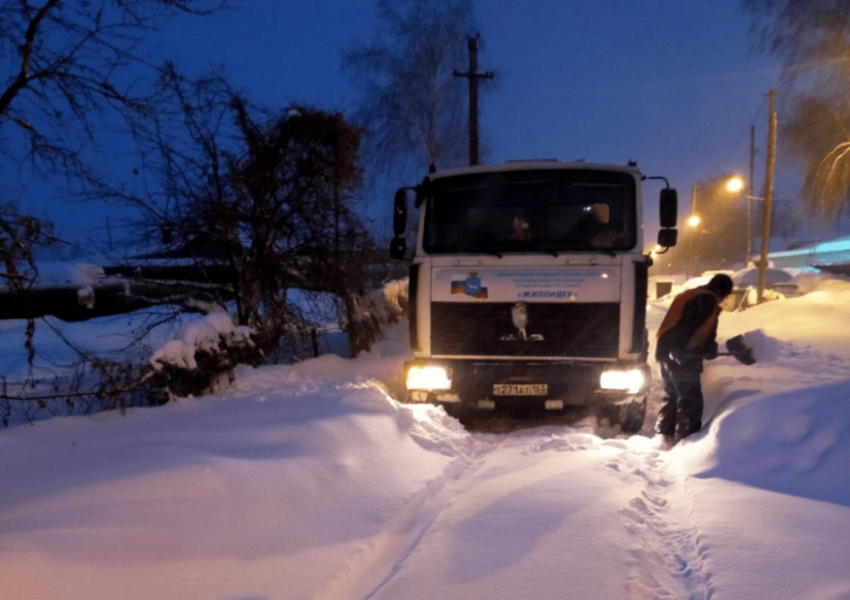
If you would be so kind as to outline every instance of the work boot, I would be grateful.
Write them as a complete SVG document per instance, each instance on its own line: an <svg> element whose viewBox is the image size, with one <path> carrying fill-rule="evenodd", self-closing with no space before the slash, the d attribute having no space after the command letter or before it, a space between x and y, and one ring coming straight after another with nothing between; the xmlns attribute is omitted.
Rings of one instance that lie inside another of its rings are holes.
<svg viewBox="0 0 850 600"><path fill-rule="evenodd" d="M682 418L680 414L680 417L676 424L675 431L675 437L680 440L700 431L701 427L701 419L692 419Z"/></svg>
<svg viewBox="0 0 850 600"><path fill-rule="evenodd" d="M663 401L655 426L655 432L667 438L674 438L676 430L676 420L677 416L676 405L668 396Z"/></svg>

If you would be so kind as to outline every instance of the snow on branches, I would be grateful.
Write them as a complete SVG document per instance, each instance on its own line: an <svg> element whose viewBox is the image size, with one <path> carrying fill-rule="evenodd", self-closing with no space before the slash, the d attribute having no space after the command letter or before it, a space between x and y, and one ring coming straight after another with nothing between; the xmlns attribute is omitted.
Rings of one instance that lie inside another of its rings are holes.
<svg viewBox="0 0 850 600"><path fill-rule="evenodd" d="M225 312L213 312L200 319L184 325L178 329L175 339L167 342L154 352L150 359L150 370L145 377L169 399L175 395L198 395L214 391L232 380L234 367L240 363L255 361L258 353L252 338L254 331L245 326L235 326L230 316Z"/></svg>

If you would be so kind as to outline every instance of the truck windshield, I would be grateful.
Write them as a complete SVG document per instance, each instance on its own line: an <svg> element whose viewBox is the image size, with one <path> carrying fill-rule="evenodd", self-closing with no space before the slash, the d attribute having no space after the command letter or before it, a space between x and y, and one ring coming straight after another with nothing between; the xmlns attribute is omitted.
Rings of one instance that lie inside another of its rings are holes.
<svg viewBox="0 0 850 600"><path fill-rule="evenodd" d="M426 202L426 215L423 244L424 250L430 253L492 253L515 252L607 251L630 250L636 245L636 185L634 176L624 172L593 170L526 170L521 171L474 174L435 179L431 184Z"/></svg>

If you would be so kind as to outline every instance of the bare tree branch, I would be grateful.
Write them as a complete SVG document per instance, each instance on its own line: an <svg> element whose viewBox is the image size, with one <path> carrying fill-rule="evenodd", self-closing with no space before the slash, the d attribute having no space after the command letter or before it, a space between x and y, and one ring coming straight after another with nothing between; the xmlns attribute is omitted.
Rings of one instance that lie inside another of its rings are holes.
<svg viewBox="0 0 850 600"><path fill-rule="evenodd" d="M10 0L0 5L0 133L0 155L17 158L28 157L37 166L60 168L73 175L84 166L78 152L81 147L95 143L112 129L121 115L146 110L151 99L135 91L137 77L131 70L145 64L138 48L148 34L158 28L168 17L179 13L208 14L223 6L223 0L45 0L37 4L26 0ZM7 130L16 127L20 136Z"/></svg>
<svg viewBox="0 0 850 600"><path fill-rule="evenodd" d="M803 169L804 180L801 194L808 211L826 221L834 221L850 204L850 155L847 151L850 140L850 26L850 0L742 0L742 7L751 18L751 29L759 49L777 55L784 61L783 80L783 113L780 140Z"/></svg>
<svg viewBox="0 0 850 600"><path fill-rule="evenodd" d="M185 79L169 64L161 72L159 110L137 125L135 134L145 159L145 170L158 176L161 182L141 193L101 185L99 193L139 207L144 215L136 230L144 236L157 238L161 229L174 231L174 246L204 253L226 264L233 278L228 283L236 303L236 320L259 331L257 342L260 349L270 349L291 329L301 327L285 291L292 288L319 289L345 298L364 284L362 253L371 249L371 240L353 210L362 175L359 158L361 132L339 115L293 105L276 114L253 107L232 88L220 73L212 72L196 80ZM193 256L199 266L204 255Z"/></svg>
<svg viewBox="0 0 850 600"><path fill-rule="evenodd" d="M466 127L466 88L452 71L467 64L467 37L476 33L471 0L407 0L403 2L378 0L379 29L373 42L350 49L344 56L343 67L350 71L362 90L362 101L354 119L370 133L366 139L367 155L376 168L386 170L415 163L419 172L431 164L446 167L463 165L467 156Z"/></svg>

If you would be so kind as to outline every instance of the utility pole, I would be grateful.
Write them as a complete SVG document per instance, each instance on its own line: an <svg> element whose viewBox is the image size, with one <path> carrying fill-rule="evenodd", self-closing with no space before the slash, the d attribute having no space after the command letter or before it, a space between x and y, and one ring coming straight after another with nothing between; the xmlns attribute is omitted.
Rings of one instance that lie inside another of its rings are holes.
<svg viewBox="0 0 850 600"><path fill-rule="evenodd" d="M771 207L772 201L776 138L777 116L774 110L774 102L775 92L771 89L769 93L769 113L766 175L762 238L761 243L761 253L759 266L758 297L757 303L762 304L767 264L768 245L770 233Z"/></svg>
<svg viewBox="0 0 850 600"><path fill-rule="evenodd" d="M750 147L749 178L748 205L747 236L747 248L746 252L745 269L749 264L753 250L753 212L754 190L754 159L756 151L755 148L755 126L751 124Z"/></svg>
<svg viewBox="0 0 850 600"><path fill-rule="evenodd" d="M689 222L691 229L684 229L687 234L686 238L688 242L686 246L688 251L687 258L686 276L690 278L691 266L693 262L696 272L699 272L697 266L697 259L696 254L697 246L696 241L697 229L699 217L696 212L697 191L698 186L693 184L691 198L691 219L696 218L698 222L694 223Z"/></svg>
<svg viewBox="0 0 850 600"><path fill-rule="evenodd" d="M452 71L455 77L467 77L469 81L469 162L471 166L479 164L478 106L478 79L494 79L494 74L490 71L478 74L478 49L479 35L468 37L469 63L469 72Z"/></svg>

